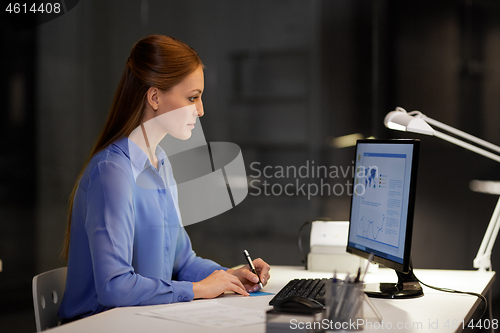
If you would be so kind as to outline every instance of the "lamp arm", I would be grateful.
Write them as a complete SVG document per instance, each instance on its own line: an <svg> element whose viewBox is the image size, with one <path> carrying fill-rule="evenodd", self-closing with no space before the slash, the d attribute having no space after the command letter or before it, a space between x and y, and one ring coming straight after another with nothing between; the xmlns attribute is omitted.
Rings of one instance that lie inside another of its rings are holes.
<svg viewBox="0 0 500 333"><path fill-rule="evenodd" d="M491 269L491 257L492 249L500 228L500 197L487 228L476 257L473 262L474 267L482 271L487 269ZM435 131L435 136L447 141L484 156L496 161L500 163L500 156L497 155L468 143L438 131ZM449 131L451 132L457 134L453 131Z"/></svg>
<svg viewBox="0 0 500 333"><path fill-rule="evenodd" d="M410 121L408 117L420 118L428 125L434 126L478 145L474 145L433 129L422 131L423 125L420 123L411 128L410 132L432 135L476 153L498 162L500 162L500 156L477 146L482 146L500 154L500 147L435 120L424 115L419 111L414 111L407 113L403 108L397 107L396 110L388 113L384 121L385 125L389 128L408 131ZM482 241L476 257L473 262L474 267L482 271L486 269L491 269L491 254L493 246L500 229L500 197L493 214L485 234ZM399 127L394 127L389 126L392 118ZM401 116L406 114L409 117Z"/></svg>
<svg viewBox="0 0 500 333"><path fill-rule="evenodd" d="M479 268L481 270L491 269L491 258L492 249L500 228L500 197L490 221L487 229L484 236L477 254L473 262L475 268Z"/></svg>
<svg viewBox="0 0 500 333"><path fill-rule="evenodd" d="M420 117L425 121L431 125L438 127L447 131L477 144L495 151L500 153L500 147L484 140L469 134L445 124L421 114Z"/></svg>
<svg viewBox="0 0 500 333"><path fill-rule="evenodd" d="M491 254L494 243L495 240L498 234L500 227L499 219L500 217L500 199L499 197L499 202L497 202L497 207L495 208L494 215L493 215L489 225L488 226L485 237L486 239L486 235L490 234L489 241L487 242L486 253L487 253Z"/></svg>
<svg viewBox="0 0 500 333"><path fill-rule="evenodd" d="M448 135L438 131L435 131L435 136L452 143L479 154L489 158L498 162L500 162L500 156L497 155L468 143Z"/></svg>

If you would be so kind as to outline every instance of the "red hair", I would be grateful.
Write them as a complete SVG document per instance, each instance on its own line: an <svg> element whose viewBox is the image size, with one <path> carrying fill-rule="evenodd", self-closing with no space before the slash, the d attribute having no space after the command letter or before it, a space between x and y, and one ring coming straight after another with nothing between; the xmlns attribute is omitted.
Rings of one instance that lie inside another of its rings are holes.
<svg viewBox="0 0 500 333"><path fill-rule="evenodd" d="M62 255L64 259L68 259L73 204L74 198L81 176L93 156L113 142L124 136L129 136L132 131L140 125L144 110L147 92L150 87L155 87L166 92L179 83L185 78L203 65L196 51L183 42L171 37L160 35L152 35L137 42L132 49L116 91L110 111L104 127L95 144L75 184L69 199L68 226L67 226Z"/></svg>

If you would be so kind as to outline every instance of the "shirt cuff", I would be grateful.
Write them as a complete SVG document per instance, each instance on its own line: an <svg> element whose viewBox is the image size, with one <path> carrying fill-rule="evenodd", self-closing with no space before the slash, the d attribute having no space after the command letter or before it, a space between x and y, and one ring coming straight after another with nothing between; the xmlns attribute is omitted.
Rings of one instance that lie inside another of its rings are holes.
<svg viewBox="0 0 500 333"><path fill-rule="evenodd" d="M192 282L184 281L172 281L173 287L173 295L172 302L185 302L192 301L194 298L193 287L193 283Z"/></svg>

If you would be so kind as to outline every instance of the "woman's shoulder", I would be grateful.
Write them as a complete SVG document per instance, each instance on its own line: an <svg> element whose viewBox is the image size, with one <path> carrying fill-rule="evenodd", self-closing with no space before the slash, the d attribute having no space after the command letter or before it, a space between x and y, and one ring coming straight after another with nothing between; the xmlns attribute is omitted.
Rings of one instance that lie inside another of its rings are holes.
<svg viewBox="0 0 500 333"><path fill-rule="evenodd" d="M127 177L133 175L131 161L128 149L128 138L125 137L112 143L97 153L92 157L85 170L82 179L90 177L93 174L100 173L98 174L104 173L121 171L122 174Z"/></svg>

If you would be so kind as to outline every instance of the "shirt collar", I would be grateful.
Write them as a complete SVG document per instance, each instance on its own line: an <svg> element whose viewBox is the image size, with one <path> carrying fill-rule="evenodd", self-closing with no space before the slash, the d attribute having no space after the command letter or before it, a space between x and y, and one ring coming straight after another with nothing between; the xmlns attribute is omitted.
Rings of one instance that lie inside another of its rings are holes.
<svg viewBox="0 0 500 333"><path fill-rule="evenodd" d="M114 145L124 152L124 154L128 157L135 168L133 168L134 172L134 179L147 167L151 165L148 158L147 154L134 142L127 137L124 136L116 141ZM162 163L167 157L165 151L158 145L156 149L155 154L159 162Z"/></svg>

